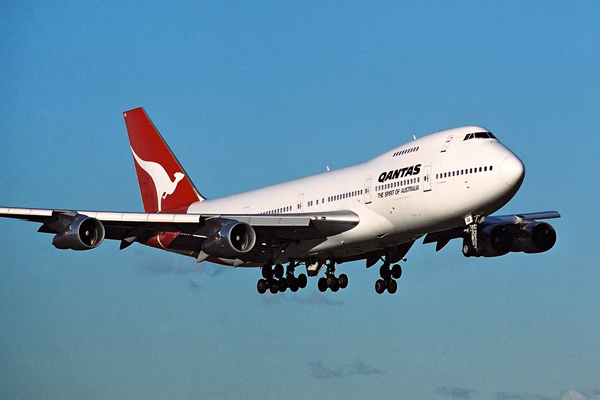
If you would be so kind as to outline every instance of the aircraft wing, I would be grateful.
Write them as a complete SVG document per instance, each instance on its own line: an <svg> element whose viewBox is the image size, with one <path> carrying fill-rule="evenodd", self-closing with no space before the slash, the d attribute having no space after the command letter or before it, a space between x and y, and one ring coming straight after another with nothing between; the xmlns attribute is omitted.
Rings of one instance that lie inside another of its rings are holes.
<svg viewBox="0 0 600 400"><path fill-rule="evenodd" d="M258 240L299 241L322 238L344 232L356 226L359 221L358 215L351 211L337 211L333 212L267 215L263 214L224 214L220 215L165 213L147 213L84 211L49 209L0 208L0 217L11 218L41 223L38 232L60 234L68 230L73 220L85 218L100 221L104 230L104 238L121 241L121 249L127 247L135 241L145 243L160 234L170 250L190 251L189 255L200 250L203 242L207 237L215 234L222 227L228 224L237 222L247 224L254 229Z"/></svg>
<svg viewBox="0 0 600 400"><path fill-rule="evenodd" d="M493 224L520 224L542 219L548 219L559 218L562 216L556 211L547 211L545 212L541 212L521 214L510 215L500 216L489 216L485 218L484 223Z"/></svg>
<svg viewBox="0 0 600 400"><path fill-rule="evenodd" d="M542 212L496 216L487 216L480 225L484 228L491 225L507 225L512 226L516 229L520 229L529 224L534 223L538 220L545 219L560 218L561 216L557 211L548 211ZM446 230L429 233L425 236L424 244L437 242L436 251L441 250L450 240L460 238L465 238L467 234L467 225L451 228Z"/></svg>

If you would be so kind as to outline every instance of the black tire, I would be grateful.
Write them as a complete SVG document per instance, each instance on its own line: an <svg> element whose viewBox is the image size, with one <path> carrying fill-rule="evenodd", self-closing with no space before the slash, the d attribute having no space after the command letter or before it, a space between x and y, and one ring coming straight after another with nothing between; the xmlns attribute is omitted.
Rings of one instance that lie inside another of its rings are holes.
<svg viewBox="0 0 600 400"><path fill-rule="evenodd" d="M279 280L278 283L279 288L278 288L280 292L284 292L287 290L288 286L288 282L286 278L283 278Z"/></svg>
<svg viewBox="0 0 600 400"><path fill-rule="evenodd" d="M297 279L299 284L299 288L304 289L307 285L307 276L304 274L300 274Z"/></svg>
<svg viewBox="0 0 600 400"><path fill-rule="evenodd" d="M393 279L388 282L388 287L387 289L390 294L392 294L396 293L398 286L397 281Z"/></svg>
<svg viewBox="0 0 600 400"><path fill-rule="evenodd" d="M323 277L319 279L318 284L318 288L320 292L324 292L326 291L328 287L326 278Z"/></svg>
<svg viewBox="0 0 600 400"><path fill-rule="evenodd" d="M334 284L338 283L337 282L337 278L334 275L330 274L326 277L327 286L330 288L332 288Z"/></svg>
<svg viewBox="0 0 600 400"><path fill-rule="evenodd" d="M348 276L345 274L341 274L338 279L339 287L341 289L345 289L348 285Z"/></svg>
<svg viewBox="0 0 600 400"><path fill-rule="evenodd" d="M475 250L471 240L467 239L463 239L463 246L462 251L464 256L467 257L480 257L482 253L482 249L480 245L478 249L479 250Z"/></svg>
<svg viewBox="0 0 600 400"><path fill-rule="evenodd" d="M267 281L264 279L259 279L257 283L257 290L260 294L264 294L269 289L269 285Z"/></svg>
<svg viewBox="0 0 600 400"><path fill-rule="evenodd" d="M270 265L264 265L261 270L263 278L267 280L272 278L273 273L272 269Z"/></svg>
<svg viewBox="0 0 600 400"><path fill-rule="evenodd" d="M375 289L378 294L383 294L387 287L386 282L382 279L380 279L376 281L375 285Z"/></svg>
<svg viewBox="0 0 600 400"><path fill-rule="evenodd" d="M332 292L337 292L340 288L339 283L337 279L334 279L330 288Z"/></svg>
<svg viewBox="0 0 600 400"><path fill-rule="evenodd" d="M394 279L398 279L401 277L402 273L402 269L400 265L399 264L395 264L392 268L391 272Z"/></svg>
<svg viewBox="0 0 600 400"><path fill-rule="evenodd" d="M273 272L276 278L282 278L284 274L284 268L282 264L276 264L274 267Z"/></svg>
<svg viewBox="0 0 600 400"><path fill-rule="evenodd" d="M297 292L299 289L299 283L297 279L293 279L289 284L289 289L293 292Z"/></svg>
<svg viewBox="0 0 600 400"><path fill-rule="evenodd" d="M471 250L471 246L465 242L463 243L462 252L465 257L470 257L472 256L474 252Z"/></svg>
<svg viewBox="0 0 600 400"><path fill-rule="evenodd" d="M270 289L269 287L271 293L274 294L278 293L279 289L278 283L276 281L272 281L270 285Z"/></svg>
<svg viewBox="0 0 600 400"><path fill-rule="evenodd" d="M389 264L385 263L380 267L380 274L381 278L385 280L389 278L391 276L391 272L389 266Z"/></svg>

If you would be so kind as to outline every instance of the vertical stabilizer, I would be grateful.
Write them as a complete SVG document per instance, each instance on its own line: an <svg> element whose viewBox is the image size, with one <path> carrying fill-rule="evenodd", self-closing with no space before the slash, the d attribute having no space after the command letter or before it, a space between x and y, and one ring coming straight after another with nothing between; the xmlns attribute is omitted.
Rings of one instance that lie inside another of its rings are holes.
<svg viewBox="0 0 600 400"><path fill-rule="evenodd" d="M144 207L145 212L149 213L156 212L187 212L188 207L193 203L204 199L198 192L182 167L158 131L148 117L143 108L137 108L124 112L124 116Z"/></svg>

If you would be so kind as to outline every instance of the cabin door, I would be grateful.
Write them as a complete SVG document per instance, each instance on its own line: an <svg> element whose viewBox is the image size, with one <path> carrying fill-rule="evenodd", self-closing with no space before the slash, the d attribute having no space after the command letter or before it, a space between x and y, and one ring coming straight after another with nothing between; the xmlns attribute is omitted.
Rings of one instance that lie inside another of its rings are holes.
<svg viewBox="0 0 600 400"><path fill-rule="evenodd" d="M428 165L424 167L423 172L423 192L427 192L431 191L432 187L431 178L432 165Z"/></svg>
<svg viewBox="0 0 600 400"><path fill-rule="evenodd" d="M372 178L368 178L365 183L364 190L364 203L366 204L370 204L372 201L371 192L371 188Z"/></svg>
<svg viewBox="0 0 600 400"><path fill-rule="evenodd" d="M298 197L297 204L297 212L302 212L303 210L303 206L304 194L300 194Z"/></svg>

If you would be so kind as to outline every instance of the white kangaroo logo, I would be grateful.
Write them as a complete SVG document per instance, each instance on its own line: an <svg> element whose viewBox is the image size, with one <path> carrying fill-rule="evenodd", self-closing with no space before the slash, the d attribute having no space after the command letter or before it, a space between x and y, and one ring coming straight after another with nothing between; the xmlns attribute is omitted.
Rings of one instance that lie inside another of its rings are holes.
<svg viewBox="0 0 600 400"><path fill-rule="evenodd" d="M157 194L158 208L158 212L161 212L162 206L162 201L169 195L173 194L178 184L185 176L182 172L175 172L174 175L175 178L173 182L163 166L155 162L142 160L131 147L134 158L139 166L152 178Z"/></svg>

